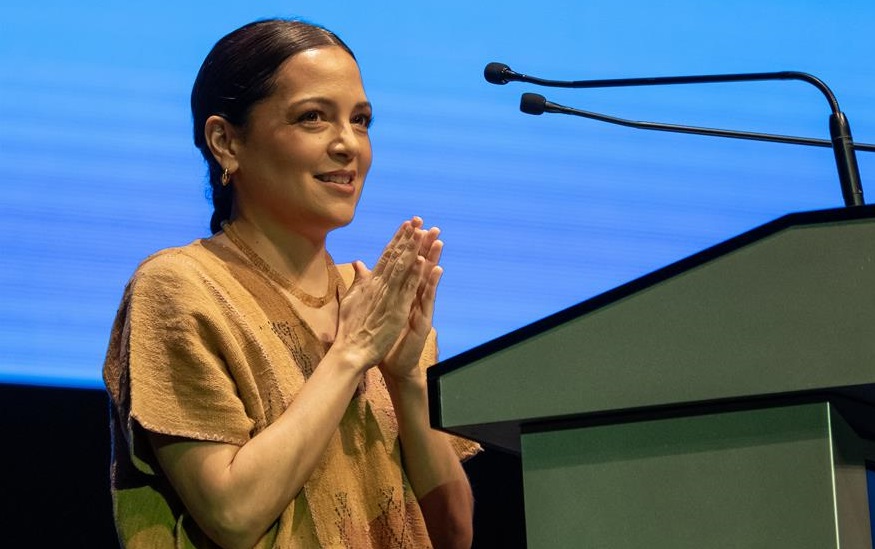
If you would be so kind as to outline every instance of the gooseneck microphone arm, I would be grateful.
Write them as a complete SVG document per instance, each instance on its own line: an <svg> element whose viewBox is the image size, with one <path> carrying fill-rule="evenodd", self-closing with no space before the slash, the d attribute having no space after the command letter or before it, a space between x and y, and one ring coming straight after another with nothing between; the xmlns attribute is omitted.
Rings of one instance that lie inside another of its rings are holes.
<svg viewBox="0 0 875 549"><path fill-rule="evenodd" d="M818 88L826 98L833 113L840 112L837 100L833 93L823 81L810 74L794 71L732 74L634 78L567 81L548 80L529 76L513 71L505 64L493 62L488 64L484 70L484 76L490 83L502 85L514 81L524 82L546 87L569 88L583 89L590 88L623 87L684 84L709 83L720 83L750 81L797 80L808 82Z"/></svg>
<svg viewBox="0 0 875 549"><path fill-rule="evenodd" d="M813 85L826 97L832 112L829 121L831 141L797 137L645 122L636 122L585 111L573 109L552 103L537 94L524 94L520 107L522 111L531 114L540 114L544 112L555 112L575 115L629 127L724 137L728 137L817 146L827 146L833 149L845 206L864 205L862 186L854 150L858 149L875 152L875 145L854 144L846 116L840 110L837 100L832 92L824 82L810 74L793 71L758 73L661 77L567 81L546 80L518 73L501 63L489 63L484 70L484 77L490 83L502 85L512 81L519 81L547 87L576 88L594 88L755 81L780 80L800 80Z"/></svg>
<svg viewBox="0 0 875 549"><path fill-rule="evenodd" d="M531 93L525 93L521 95L520 110L526 114L539 115L545 113L556 113L567 114L632 128L673 132L774 142L830 148L833 146L831 141L823 139L741 131L641 121L635 121L565 106L549 101L542 95ZM870 152L875 152L875 144L855 143L853 145L855 149Z"/></svg>

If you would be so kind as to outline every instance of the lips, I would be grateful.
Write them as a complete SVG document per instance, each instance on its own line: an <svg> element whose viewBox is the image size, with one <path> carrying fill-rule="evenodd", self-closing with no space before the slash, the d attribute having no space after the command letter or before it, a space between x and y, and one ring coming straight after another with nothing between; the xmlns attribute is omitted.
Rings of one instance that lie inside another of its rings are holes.
<svg viewBox="0 0 875 549"><path fill-rule="evenodd" d="M356 181L356 171L337 170L332 172L317 174L313 177L318 181L330 192L339 196L348 197L352 197L356 195L356 185L352 184Z"/></svg>
<svg viewBox="0 0 875 549"><path fill-rule="evenodd" d="M355 178L355 172L340 171L327 173L315 175L315 178L325 183L331 183L341 185L350 185Z"/></svg>

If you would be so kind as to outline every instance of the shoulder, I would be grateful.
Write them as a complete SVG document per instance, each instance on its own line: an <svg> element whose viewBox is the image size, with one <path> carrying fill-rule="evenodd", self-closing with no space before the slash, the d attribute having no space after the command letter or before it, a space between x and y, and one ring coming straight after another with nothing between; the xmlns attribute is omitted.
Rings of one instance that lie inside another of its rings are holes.
<svg viewBox="0 0 875 549"><path fill-rule="evenodd" d="M352 263L345 263L341 264L337 264L336 266L346 288L349 288L352 284L354 280L355 276L355 272Z"/></svg>
<svg viewBox="0 0 875 549"><path fill-rule="evenodd" d="M183 246L167 248L159 251L146 258L139 264L131 278L131 284L147 284L151 282L168 281L174 280L182 282L188 279L194 280L223 269L224 262L215 253L215 246L211 245L209 240L200 239Z"/></svg>
<svg viewBox="0 0 875 549"><path fill-rule="evenodd" d="M211 262L211 255L204 244L205 240L200 239L183 246L166 248L149 256L140 263L134 273L133 278L146 278L166 273L175 273L184 274L188 271L195 270L200 266L207 265Z"/></svg>
<svg viewBox="0 0 875 549"><path fill-rule="evenodd" d="M189 305L211 301L216 288L228 286L230 278L225 262L218 256L208 240L197 240L184 246L164 249L150 256L141 262L132 275L124 296L132 302L150 303L157 307L180 307L187 310Z"/></svg>

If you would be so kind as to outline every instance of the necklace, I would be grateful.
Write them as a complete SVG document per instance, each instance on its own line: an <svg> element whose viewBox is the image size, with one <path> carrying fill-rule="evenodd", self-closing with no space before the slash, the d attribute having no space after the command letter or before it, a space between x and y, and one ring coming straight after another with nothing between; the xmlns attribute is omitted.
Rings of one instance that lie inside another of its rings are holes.
<svg viewBox="0 0 875 549"><path fill-rule="evenodd" d="M245 243L229 222L225 222L221 225L224 232L234 245L238 247L255 267L272 281L289 292L307 306L314 308L321 308L336 297L340 282L340 277L331 257L327 252L324 254L328 273L328 286L325 295L321 297L314 296L304 292L288 279L273 269L251 248Z"/></svg>

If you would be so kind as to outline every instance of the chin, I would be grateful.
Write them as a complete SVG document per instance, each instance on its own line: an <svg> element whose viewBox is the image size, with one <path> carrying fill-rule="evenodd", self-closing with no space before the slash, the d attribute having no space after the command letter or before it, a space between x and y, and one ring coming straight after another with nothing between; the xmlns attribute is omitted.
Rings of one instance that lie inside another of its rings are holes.
<svg viewBox="0 0 875 549"><path fill-rule="evenodd" d="M330 223L333 229L341 228L348 226L354 219L355 211L347 213L339 214L331 217Z"/></svg>

